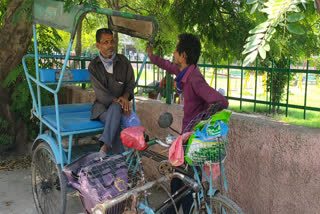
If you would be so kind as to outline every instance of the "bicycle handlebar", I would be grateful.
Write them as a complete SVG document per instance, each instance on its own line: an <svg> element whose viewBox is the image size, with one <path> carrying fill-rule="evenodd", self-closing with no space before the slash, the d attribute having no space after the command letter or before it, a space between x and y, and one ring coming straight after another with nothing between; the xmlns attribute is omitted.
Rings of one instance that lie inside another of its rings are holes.
<svg viewBox="0 0 320 214"><path fill-rule="evenodd" d="M138 187L127 192L110 200L108 200L102 203L103 204L98 204L92 209L92 213L95 214L104 214L108 208L110 208L121 202L125 201L126 200L132 196L137 195L139 193L151 188L155 185L160 183L167 182L173 178L178 178L182 180L186 185L192 189L197 193L201 190L201 186L194 180L183 174L182 173L174 172L160 178L154 181L146 183L146 184L140 187Z"/></svg>
<svg viewBox="0 0 320 214"><path fill-rule="evenodd" d="M154 140L157 141L155 142L164 147L170 147L170 145L165 143L159 139Z"/></svg>

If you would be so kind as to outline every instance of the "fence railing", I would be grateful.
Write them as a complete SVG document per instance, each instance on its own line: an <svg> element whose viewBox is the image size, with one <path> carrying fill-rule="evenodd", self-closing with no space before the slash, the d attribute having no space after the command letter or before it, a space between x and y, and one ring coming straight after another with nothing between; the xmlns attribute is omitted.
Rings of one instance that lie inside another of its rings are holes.
<svg viewBox="0 0 320 214"><path fill-rule="evenodd" d="M275 68L273 61L270 67L258 67L258 61L256 61L255 66L248 67L244 67L240 65L231 65L229 60L228 65L208 64L204 62L198 65L208 84L217 90L221 87L226 92L225 96L230 102L231 100L238 101L241 110L244 102L253 104L253 111L256 112L257 108L257 104L263 104L267 106L267 110L270 114L274 108L285 108L285 115L288 116L288 108L303 110L303 117L305 120L307 110L320 112L320 71L309 67L309 61L305 62L305 66L296 68L289 62L288 68ZM152 67L148 70L147 66L144 71L144 80L141 79L137 87L150 88L150 89L159 90L159 87L152 85L156 79L159 83L165 76L170 76L165 72L148 62L146 63ZM166 102L170 104L172 101L174 90L171 84L166 84ZM137 71L142 61L130 61L135 66ZM153 74L152 82L148 76L148 72ZM155 76L162 78L155 78Z"/></svg>
<svg viewBox="0 0 320 214"><path fill-rule="evenodd" d="M295 67L289 62L288 68L275 68L273 61L270 67L258 67L258 60L255 65L250 67L243 67L240 65L232 65L229 60L227 65L219 65L217 61L213 64L206 63L204 58L204 61L198 65L208 84L217 90L222 89L226 92L225 95L229 102L234 101L238 102L241 110L243 107L243 103L253 103L253 112L257 112L257 105L261 104L265 105L269 114L275 108L284 108L287 117L289 108L303 110L305 120L307 111L315 111L320 112L320 71L310 67L308 60L303 67ZM154 65L148 61L138 82L135 92L138 93L144 92L149 93L161 93L169 105L174 101L174 95L176 91L173 82L173 77L163 70ZM70 68L87 68L93 56L84 58L71 57L69 64ZM130 60L136 76L137 76L143 61L137 60ZM83 89L86 86L82 85Z"/></svg>

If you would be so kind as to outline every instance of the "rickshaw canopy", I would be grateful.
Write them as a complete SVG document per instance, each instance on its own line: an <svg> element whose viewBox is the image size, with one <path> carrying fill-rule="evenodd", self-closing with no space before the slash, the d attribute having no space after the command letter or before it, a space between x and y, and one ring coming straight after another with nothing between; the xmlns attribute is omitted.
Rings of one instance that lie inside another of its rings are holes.
<svg viewBox="0 0 320 214"><path fill-rule="evenodd" d="M65 10L63 1L47 0L34 0L33 9L33 24L41 24L71 33L71 38L74 38L80 17L86 14L91 12L106 15L108 19L108 27L112 30L121 33L147 40L152 42L157 34L158 28L158 22L156 18L151 17L147 16L143 16L112 10L100 8L89 7L85 5L75 5L67 10Z"/></svg>

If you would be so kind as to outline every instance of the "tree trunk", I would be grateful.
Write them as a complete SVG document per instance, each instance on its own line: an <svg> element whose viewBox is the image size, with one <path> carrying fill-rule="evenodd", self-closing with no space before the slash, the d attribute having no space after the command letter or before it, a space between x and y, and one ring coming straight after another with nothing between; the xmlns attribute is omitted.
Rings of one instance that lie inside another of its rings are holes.
<svg viewBox="0 0 320 214"><path fill-rule="evenodd" d="M77 27L76 38L76 45L75 50L76 56L81 56L82 54L82 42L81 44L82 38L82 23L85 16L81 16L79 20L79 23Z"/></svg>
<svg viewBox="0 0 320 214"><path fill-rule="evenodd" d="M23 16L16 23L12 23L12 19L17 11L27 0L10 0L4 17L2 26L0 30L0 83L2 84L8 75L14 68L20 64L23 56L27 53L28 47L30 43L32 35L32 26L29 22L25 14L20 14ZM10 135L12 145L16 145L15 142L19 142L22 146L25 143L27 135L26 132L26 127L23 123L22 120L16 117L15 113L10 110L11 96L12 90L9 88L4 88L0 87L0 119L4 120L8 122L8 127L5 133L0 133L0 134Z"/></svg>
<svg viewBox="0 0 320 214"><path fill-rule="evenodd" d="M120 10L119 1L120 0L106 0L107 5L113 10L118 10L118 11ZM118 53L118 49L119 39L118 32L113 32L113 36L115 44L114 50L117 54Z"/></svg>
<svg viewBox="0 0 320 214"><path fill-rule="evenodd" d="M316 5L318 13L320 14L320 0L315 0Z"/></svg>
<svg viewBox="0 0 320 214"><path fill-rule="evenodd" d="M85 16L81 16L79 19L79 23L77 27L76 35L76 39L75 54L77 56L81 56L82 54L82 23ZM80 61L74 61L73 64L73 68L80 68Z"/></svg>
<svg viewBox="0 0 320 214"><path fill-rule="evenodd" d="M119 39L118 32L113 32L113 38L115 43L114 50L115 53L118 53L118 49Z"/></svg>

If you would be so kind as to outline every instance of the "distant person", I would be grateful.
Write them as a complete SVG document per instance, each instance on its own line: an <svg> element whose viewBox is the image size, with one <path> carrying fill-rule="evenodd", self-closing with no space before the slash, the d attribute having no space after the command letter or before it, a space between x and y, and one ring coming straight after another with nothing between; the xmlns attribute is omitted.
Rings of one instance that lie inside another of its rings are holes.
<svg viewBox="0 0 320 214"><path fill-rule="evenodd" d="M192 34L185 33L178 36L179 41L173 54L174 56L174 62L167 61L153 54L153 48L147 43L147 52L152 63L163 69L168 71L171 74L175 74L176 76L175 80L177 89L179 94L183 94L184 100L184 115L182 123L182 132L188 132L193 127L190 127L188 131L186 128L189 122L193 119L200 113L208 109L210 104L214 104L218 102L222 103L220 110L228 108L228 102L224 96L209 86L201 73L197 64L201 51L201 45L199 39ZM191 193L190 192L182 201L183 212L186 214L190 211L193 200ZM184 184L180 179L174 178L171 182L171 193L173 194L181 188ZM165 213L175 213L174 209L172 208ZM178 210L180 205L178 202L177 206Z"/></svg>
<svg viewBox="0 0 320 214"><path fill-rule="evenodd" d="M92 107L91 120L98 120L104 123L104 130L99 140L101 147L100 152L107 152L108 149L112 149L112 153L122 153L124 150L120 137L120 122L122 113L130 116L130 110L129 101L133 98L134 92L135 82L133 70L131 64L125 56L114 52L114 45L113 32L109 29L103 28L96 31L96 46L99 51L99 55L90 63L88 69L90 74L92 85L96 95L96 99Z"/></svg>

